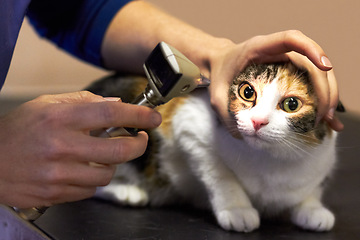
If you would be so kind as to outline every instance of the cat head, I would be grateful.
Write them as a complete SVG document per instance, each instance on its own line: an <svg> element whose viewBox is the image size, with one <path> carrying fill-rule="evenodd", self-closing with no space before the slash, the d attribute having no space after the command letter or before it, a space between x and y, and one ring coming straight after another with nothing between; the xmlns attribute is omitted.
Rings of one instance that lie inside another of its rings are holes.
<svg viewBox="0 0 360 240"><path fill-rule="evenodd" d="M324 123L316 125L317 107L318 101L307 71L300 70L290 63L282 64L274 64L252 65L248 67L235 78L229 90L229 99L228 110L234 121L230 131L234 137L241 138L254 148L273 148L277 146L295 148L302 148L305 146L312 146L321 143L328 131Z"/></svg>

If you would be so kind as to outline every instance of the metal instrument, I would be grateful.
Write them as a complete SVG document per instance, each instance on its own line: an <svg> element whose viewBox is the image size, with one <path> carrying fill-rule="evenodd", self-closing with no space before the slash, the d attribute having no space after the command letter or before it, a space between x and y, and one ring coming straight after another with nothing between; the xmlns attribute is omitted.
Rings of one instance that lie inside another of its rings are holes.
<svg viewBox="0 0 360 240"><path fill-rule="evenodd" d="M206 87L210 85L210 80L201 75L199 68L180 52L164 42L160 42L151 53L145 62L144 69L149 82L144 92L137 97L132 103L133 104L145 106L153 108L167 102L173 98L189 93L195 89L201 87ZM103 137L111 137L131 135L136 135L137 129L118 127L112 127L107 129L98 136Z"/></svg>

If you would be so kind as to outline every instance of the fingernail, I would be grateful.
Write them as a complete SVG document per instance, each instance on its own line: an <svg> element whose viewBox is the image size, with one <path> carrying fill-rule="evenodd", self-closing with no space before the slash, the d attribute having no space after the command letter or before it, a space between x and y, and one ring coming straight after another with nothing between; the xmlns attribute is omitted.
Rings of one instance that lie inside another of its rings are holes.
<svg viewBox="0 0 360 240"><path fill-rule="evenodd" d="M330 68L332 68L332 65L328 57L324 56L321 57L321 61L323 65L324 66Z"/></svg>
<svg viewBox="0 0 360 240"><path fill-rule="evenodd" d="M335 130L339 132L344 130L344 124L342 123L338 120L337 123L337 128Z"/></svg>
<svg viewBox="0 0 360 240"><path fill-rule="evenodd" d="M331 108L328 112L327 114L327 118L330 120L333 120L335 112L335 108Z"/></svg>
<svg viewBox="0 0 360 240"><path fill-rule="evenodd" d="M161 124L162 120L161 114L157 112L156 112L152 114L152 121L155 126L159 126Z"/></svg>

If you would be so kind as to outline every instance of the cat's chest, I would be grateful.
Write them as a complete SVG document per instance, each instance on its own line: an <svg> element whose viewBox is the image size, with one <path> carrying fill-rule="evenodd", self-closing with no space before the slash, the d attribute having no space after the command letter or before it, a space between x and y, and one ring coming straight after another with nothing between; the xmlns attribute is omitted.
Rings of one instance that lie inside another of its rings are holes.
<svg viewBox="0 0 360 240"><path fill-rule="evenodd" d="M269 201L273 201L281 199L284 195L291 196L291 194L297 195L300 192L305 192L312 188L312 184L318 184L317 179L322 177L315 174L310 170L311 166L304 161L288 161L272 156L268 152L252 149L245 143L240 140L235 139L228 135L222 130L218 129L217 151L221 161L225 163L228 168L235 174L240 183L251 196Z"/></svg>

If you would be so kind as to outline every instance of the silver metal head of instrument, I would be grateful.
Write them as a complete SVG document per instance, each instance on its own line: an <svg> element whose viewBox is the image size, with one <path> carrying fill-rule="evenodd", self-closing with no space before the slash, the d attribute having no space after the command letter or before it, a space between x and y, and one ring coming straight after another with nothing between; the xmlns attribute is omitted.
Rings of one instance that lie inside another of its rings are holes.
<svg viewBox="0 0 360 240"><path fill-rule="evenodd" d="M204 77L200 72L199 68L180 52L173 47L161 41L154 49L144 63L144 69L149 82L146 88L131 104L146 106L154 108L171 100L172 98L187 94L197 88L210 86L210 80ZM136 134L137 129L133 129L118 127L112 127L107 129L101 134L98 136L103 137L112 137Z"/></svg>
<svg viewBox="0 0 360 240"><path fill-rule="evenodd" d="M144 67L145 72L149 81L148 86L144 93L144 97L151 105L156 106L167 102L173 98L189 93L195 89L195 88L208 86L210 83L209 79L203 77L200 72L199 68L180 52L164 42L160 42L151 53L145 62Z"/></svg>

